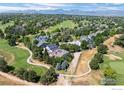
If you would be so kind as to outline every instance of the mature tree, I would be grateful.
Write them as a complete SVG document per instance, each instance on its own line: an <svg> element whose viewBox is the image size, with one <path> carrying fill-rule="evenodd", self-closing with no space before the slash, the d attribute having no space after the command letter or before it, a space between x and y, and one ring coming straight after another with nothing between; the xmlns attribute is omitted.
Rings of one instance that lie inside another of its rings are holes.
<svg viewBox="0 0 124 93"><path fill-rule="evenodd" d="M120 47L124 47L124 35L121 36L121 37L116 40L114 44L117 45L122 46Z"/></svg>
<svg viewBox="0 0 124 93"><path fill-rule="evenodd" d="M67 62L71 62L74 57L74 55L70 53L68 53L62 56L63 59L69 61Z"/></svg>
<svg viewBox="0 0 124 93"><path fill-rule="evenodd" d="M106 54L108 49L109 48L105 45L103 44L100 44L97 48L98 53Z"/></svg>
<svg viewBox="0 0 124 93"><path fill-rule="evenodd" d="M97 61L98 60L93 59L90 63L90 65L91 69L95 70L99 69L99 65Z"/></svg>
<svg viewBox="0 0 124 93"><path fill-rule="evenodd" d="M0 28L0 38L4 38L4 34L2 30Z"/></svg>
<svg viewBox="0 0 124 93"><path fill-rule="evenodd" d="M103 59L103 54L99 53L96 53L93 59L91 60L90 65L91 69L97 70L98 68L99 70L99 63L103 63L104 62Z"/></svg>
<svg viewBox="0 0 124 93"><path fill-rule="evenodd" d="M23 74L25 71L25 69L23 68L21 68L15 71L16 76L21 77L19 78L23 78Z"/></svg>
<svg viewBox="0 0 124 93"><path fill-rule="evenodd" d="M28 46L29 46L30 43L31 45L31 41L29 37L24 36L22 40L25 45Z"/></svg>
<svg viewBox="0 0 124 93"><path fill-rule="evenodd" d="M22 73L22 78L23 80L27 80L28 82L28 74L29 74L27 70L25 68L23 75Z"/></svg>
<svg viewBox="0 0 124 93"><path fill-rule="evenodd" d="M4 58L0 57L0 71L7 72L12 71L10 70L14 70L14 67L8 65L6 61L5 62Z"/></svg>
<svg viewBox="0 0 124 93"><path fill-rule="evenodd" d="M73 44L62 44L60 47L63 49L67 50L71 52L76 52L80 51L80 46Z"/></svg>
<svg viewBox="0 0 124 93"><path fill-rule="evenodd" d="M84 39L81 43L81 48L84 49L88 49L88 42L85 40Z"/></svg>
<svg viewBox="0 0 124 93"><path fill-rule="evenodd" d="M48 61L49 59L49 55L46 49L45 48L43 55L43 59L44 61Z"/></svg>
<svg viewBox="0 0 124 93"><path fill-rule="evenodd" d="M97 45L97 46L102 43L103 43L104 39L103 35L101 34L97 34L94 38L95 45Z"/></svg>
<svg viewBox="0 0 124 93"><path fill-rule="evenodd" d="M33 46L35 46L40 42L35 39L33 42Z"/></svg>
<svg viewBox="0 0 124 93"><path fill-rule="evenodd" d="M38 82L39 81L39 77L36 72L32 70L28 70L21 68L20 69L16 71L16 75L22 79L26 80L30 82Z"/></svg>
<svg viewBox="0 0 124 93"><path fill-rule="evenodd" d="M7 72L8 72L8 66L6 62L3 58L0 57L0 71Z"/></svg>
<svg viewBox="0 0 124 93"><path fill-rule="evenodd" d="M26 80L30 82L38 82L39 81L39 77L35 71L31 70L29 70L29 71L24 73L24 74L27 73L27 77Z"/></svg>
<svg viewBox="0 0 124 93"><path fill-rule="evenodd" d="M117 80L117 73L110 67L106 67L104 71L104 79L102 80L102 84L107 85L116 85L117 81L116 78Z"/></svg>
<svg viewBox="0 0 124 93"><path fill-rule="evenodd" d="M47 34L43 31L41 31L40 34L41 36L45 36Z"/></svg>
<svg viewBox="0 0 124 93"><path fill-rule="evenodd" d="M35 46L34 45L32 52L33 50L33 58L41 60L43 60L43 48Z"/></svg>
<svg viewBox="0 0 124 93"><path fill-rule="evenodd" d="M109 37L109 31L108 30L110 29L106 30L101 34L107 37L108 35Z"/></svg>
<svg viewBox="0 0 124 93"><path fill-rule="evenodd" d="M110 67L106 67L104 71L104 76L107 77L116 79L117 75L117 73Z"/></svg>
<svg viewBox="0 0 124 93"><path fill-rule="evenodd" d="M111 31L109 31L109 35L112 36L116 34L117 33L115 29L113 27Z"/></svg>
<svg viewBox="0 0 124 93"><path fill-rule="evenodd" d="M61 63L65 60L61 57L50 57L48 63L49 64L50 64L55 67L56 67L57 63Z"/></svg>
<svg viewBox="0 0 124 93"><path fill-rule="evenodd" d="M11 36L10 40L9 38L8 40L8 44L11 46L15 46L16 44L16 37L15 36Z"/></svg>
<svg viewBox="0 0 124 93"><path fill-rule="evenodd" d="M96 53L94 57L96 59L97 63L103 63L104 62L103 58L103 54L101 53Z"/></svg>
<svg viewBox="0 0 124 93"><path fill-rule="evenodd" d="M41 75L41 80L40 80L42 84L47 85L48 85L57 81L58 77L58 75L55 71L54 68L50 67L52 68L48 69L48 70L42 77Z"/></svg>

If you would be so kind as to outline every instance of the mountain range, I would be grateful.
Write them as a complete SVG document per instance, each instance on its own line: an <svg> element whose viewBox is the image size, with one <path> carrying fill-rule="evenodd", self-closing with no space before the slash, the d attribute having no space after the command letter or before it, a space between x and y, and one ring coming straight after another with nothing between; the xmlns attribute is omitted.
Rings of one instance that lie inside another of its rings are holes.
<svg viewBox="0 0 124 93"><path fill-rule="evenodd" d="M124 16L124 10L106 10L98 11L100 10L94 11L89 11L85 10L87 11L77 10L66 10L60 9L57 9L53 10L14 10L2 12L3 13L17 13L32 14L60 14L75 15L86 15L101 16Z"/></svg>

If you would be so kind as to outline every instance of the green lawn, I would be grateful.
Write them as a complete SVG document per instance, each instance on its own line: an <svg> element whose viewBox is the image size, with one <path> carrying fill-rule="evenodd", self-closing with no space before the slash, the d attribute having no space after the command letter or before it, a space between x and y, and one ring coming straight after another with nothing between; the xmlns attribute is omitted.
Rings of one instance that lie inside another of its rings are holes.
<svg viewBox="0 0 124 93"><path fill-rule="evenodd" d="M11 21L7 23L2 25L0 21L0 28L3 32L4 31L6 27L11 26L15 25L14 24L14 23L15 22Z"/></svg>
<svg viewBox="0 0 124 93"><path fill-rule="evenodd" d="M50 26L52 27L48 28L48 32L52 32L56 30L58 28L63 28L61 27L66 28L73 28L77 26L77 24L76 24L71 20L66 20L68 21L64 21L59 24L58 24L54 26Z"/></svg>
<svg viewBox="0 0 124 93"><path fill-rule="evenodd" d="M101 70L104 70L105 68L105 67L109 66L114 70L117 72L117 82L118 80L117 84L120 85L124 85L124 53L123 52L119 53L121 52L115 52L111 53L122 58L122 60L115 60L113 61L108 58L110 57L104 56L104 63L100 65Z"/></svg>
<svg viewBox="0 0 124 93"><path fill-rule="evenodd" d="M17 69L22 68L31 69L35 71L40 75L44 73L46 70L46 68L35 66L28 64L27 65L27 61L26 63L28 56L29 58L29 54L28 51L18 48L9 46L7 41L2 39L0 39L0 50L13 54L15 57L15 58L14 62L12 62L9 64L13 66Z"/></svg>

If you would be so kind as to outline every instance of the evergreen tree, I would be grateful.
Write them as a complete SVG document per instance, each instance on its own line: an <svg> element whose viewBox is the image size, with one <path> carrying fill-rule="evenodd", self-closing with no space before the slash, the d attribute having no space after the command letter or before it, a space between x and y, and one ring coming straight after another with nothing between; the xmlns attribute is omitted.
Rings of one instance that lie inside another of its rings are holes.
<svg viewBox="0 0 124 93"><path fill-rule="evenodd" d="M97 50L99 53L106 54L108 49L108 47L106 45L102 44L100 44L97 48Z"/></svg>
<svg viewBox="0 0 124 93"><path fill-rule="evenodd" d="M43 55L43 60L47 62L49 59L49 55L46 49L45 48Z"/></svg>
<svg viewBox="0 0 124 93"><path fill-rule="evenodd" d="M52 68L48 69L48 70L42 77L41 75L41 79L40 82L45 85L48 85L57 81L58 77L58 75L55 71L54 68L50 67Z"/></svg>
<svg viewBox="0 0 124 93"><path fill-rule="evenodd" d="M88 42L84 40L81 42L81 48L85 50L86 49L88 49Z"/></svg>

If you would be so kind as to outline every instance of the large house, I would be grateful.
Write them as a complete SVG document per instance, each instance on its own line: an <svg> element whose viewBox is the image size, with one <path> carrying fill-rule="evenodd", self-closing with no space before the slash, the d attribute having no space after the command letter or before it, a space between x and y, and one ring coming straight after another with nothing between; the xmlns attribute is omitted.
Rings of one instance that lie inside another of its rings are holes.
<svg viewBox="0 0 124 93"><path fill-rule="evenodd" d="M63 55L68 53L68 51L61 49L60 49L58 45L54 44L47 44L46 40L48 40L48 37L46 36L40 36L35 39L40 42L35 46L40 47L47 49L47 50L49 54L49 56L53 57L52 56L58 57L62 57Z"/></svg>
<svg viewBox="0 0 124 93"><path fill-rule="evenodd" d="M36 37L36 39L38 42L39 43L35 46L39 47L43 45L46 41L47 39L48 41L48 36L38 36L40 37Z"/></svg>

